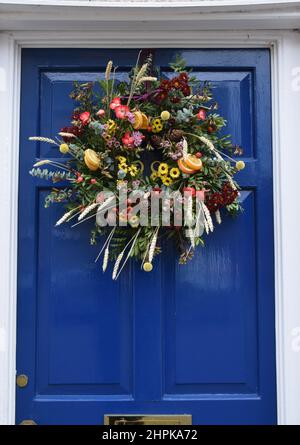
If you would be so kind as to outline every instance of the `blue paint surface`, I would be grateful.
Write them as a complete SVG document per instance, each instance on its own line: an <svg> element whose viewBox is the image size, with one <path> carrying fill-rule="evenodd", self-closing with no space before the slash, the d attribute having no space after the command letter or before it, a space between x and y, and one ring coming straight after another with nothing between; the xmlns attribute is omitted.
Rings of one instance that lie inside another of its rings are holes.
<svg viewBox="0 0 300 445"><path fill-rule="evenodd" d="M116 283L112 281L109 273L104 275L94 260L97 250L89 245L89 229L81 224L75 229L65 226L53 227L64 211L59 204L44 210L43 203L48 186L47 182L32 178L28 173L36 157L57 158L57 149L46 144L28 142L30 135L54 136L61 127L68 124L73 105L68 96L74 80L85 81L103 77L107 60L112 58L119 67L118 79L126 79L131 65L135 62L138 50L54 49L24 49L22 56L22 80L20 162L17 371L30 376L27 388L17 388L17 424L24 419L34 419L37 424L101 424L105 413L193 414L193 424L275 424L276 418L272 178L270 75L270 53L266 49L233 50L155 50L155 61L164 75L169 76L168 63L176 53L181 53L198 78L212 82L221 113L228 121L228 132L232 134L233 141L243 146L246 169L237 175L242 188L243 214L235 219L227 217L208 239L206 248L198 250L193 261L185 266L179 266L173 246L167 245L151 275L141 272L137 264L131 264Z"/></svg>

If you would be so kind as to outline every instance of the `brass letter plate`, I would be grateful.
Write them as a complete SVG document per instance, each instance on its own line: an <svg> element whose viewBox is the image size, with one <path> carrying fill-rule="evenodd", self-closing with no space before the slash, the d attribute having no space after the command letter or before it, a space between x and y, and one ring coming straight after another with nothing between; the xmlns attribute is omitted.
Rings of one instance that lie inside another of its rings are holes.
<svg viewBox="0 0 300 445"><path fill-rule="evenodd" d="M151 415L131 414L129 415L114 414L110 415L104 415L104 425L192 425L192 416L187 414L181 415Z"/></svg>

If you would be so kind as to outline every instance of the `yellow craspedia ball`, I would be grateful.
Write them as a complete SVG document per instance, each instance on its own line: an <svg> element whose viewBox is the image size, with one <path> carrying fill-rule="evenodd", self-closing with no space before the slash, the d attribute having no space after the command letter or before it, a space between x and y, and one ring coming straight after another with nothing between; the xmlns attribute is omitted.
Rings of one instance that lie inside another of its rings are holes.
<svg viewBox="0 0 300 445"><path fill-rule="evenodd" d="M69 148L68 144L64 143L62 143L59 148L59 149L62 154L66 154L69 150Z"/></svg>
<svg viewBox="0 0 300 445"><path fill-rule="evenodd" d="M149 262L145 262L143 266L143 270L147 272L151 272L153 268L153 265Z"/></svg>
<svg viewBox="0 0 300 445"><path fill-rule="evenodd" d="M165 110L163 111L162 111L160 116L162 120L166 121L167 120L170 118L170 112L166 110Z"/></svg>
<svg viewBox="0 0 300 445"><path fill-rule="evenodd" d="M245 164L244 161L238 161L235 166L237 170L243 170L245 168Z"/></svg>

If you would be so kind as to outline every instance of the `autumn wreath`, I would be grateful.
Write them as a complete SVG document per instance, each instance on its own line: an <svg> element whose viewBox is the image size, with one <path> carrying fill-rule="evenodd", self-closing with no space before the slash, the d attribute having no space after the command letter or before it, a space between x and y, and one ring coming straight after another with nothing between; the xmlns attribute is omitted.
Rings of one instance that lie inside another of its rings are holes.
<svg viewBox="0 0 300 445"><path fill-rule="evenodd" d="M214 230L214 221L221 223L220 209L224 208L231 214L235 214L240 210L238 185L232 177L245 166L244 162L233 159L230 154L242 154L241 148L232 146L228 136L221 136L220 131L227 123L217 112L217 104L213 101L211 84L198 81L185 67L184 61L178 57L171 65L173 72L168 78L157 79L150 58L141 65L138 58L136 66L131 71L128 82L117 82L112 61L108 62L104 79L96 82L100 89L91 83L74 83L74 91L69 95L78 105L73 111L71 126L62 128L56 140L45 137L33 136L31 140L55 144L62 155L60 160L40 159L34 165L31 175L48 179L56 183L61 181L61 186L53 188L46 198L45 207L55 202L65 202L66 211L55 225L72 221L73 227L93 218L96 222L91 234L91 243L96 244L101 235L105 237L96 260L102 256L102 271L107 269L109 260L114 260L112 278L116 279L130 257L140 258L142 267L146 271L151 271L154 256L160 252L161 238L174 238L179 249L179 262L184 263L193 256L194 249L199 245L204 245L203 233L208 234Z"/></svg>

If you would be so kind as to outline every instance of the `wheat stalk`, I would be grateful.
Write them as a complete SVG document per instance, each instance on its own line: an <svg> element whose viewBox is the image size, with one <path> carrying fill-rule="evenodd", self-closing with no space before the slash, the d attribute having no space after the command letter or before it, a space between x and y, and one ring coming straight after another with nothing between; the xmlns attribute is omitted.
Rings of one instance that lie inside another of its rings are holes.
<svg viewBox="0 0 300 445"><path fill-rule="evenodd" d="M204 219L204 224L205 230L207 235L210 233L208 223L205 217Z"/></svg>
<svg viewBox="0 0 300 445"><path fill-rule="evenodd" d="M149 256L148 258L150 263L152 263L154 255L157 242L159 229L159 226L158 226L153 236L149 249Z"/></svg>
<svg viewBox="0 0 300 445"><path fill-rule="evenodd" d="M32 141L38 141L52 144L59 145L56 141L50 138L37 136L33 136L29 137L29 140Z"/></svg>
<svg viewBox="0 0 300 445"><path fill-rule="evenodd" d="M100 204L94 202L94 203L91 204L85 208L79 216L78 219L78 221L80 221L95 208Z"/></svg>
<svg viewBox="0 0 300 445"><path fill-rule="evenodd" d="M183 154L183 159L185 160L188 154L188 144L186 139L184 137L183 139L183 143L182 147L183 149L182 156Z"/></svg>
<svg viewBox="0 0 300 445"><path fill-rule="evenodd" d="M142 84L140 83L149 82L153 82L157 81L157 78L156 77L148 76L144 76L146 77L141 77L138 82L138 85Z"/></svg>
<svg viewBox="0 0 300 445"><path fill-rule="evenodd" d="M123 250L118 256L115 263L112 275L112 279L115 280L117 275L118 270L122 259L124 255L125 250L123 248Z"/></svg>
<svg viewBox="0 0 300 445"><path fill-rule="evenodd" d="M75 134L66 132L59 132L58 135L64 137L73 138L77 138L77 136Z"/></svg>
<svg viewBox="0 0 300 445"><path fill-rule="evenodd" d="M76 209L73 209L71 210L66 213L56 222L55 226L58 226L65 222L72 214Z"/></svg>
<svg viewBox="0 0 300 445"><path fill-rule="evenodd" d="M148 62L144 64L143 64L138 72L136 76L135 83L135 87L139 82L147 73L148 66Z"/></svg>
<svg viewBox="0 0 300 445"><path fill-rule="evenodd" d="M209 210L205 204L201 201L201 206L202 206L205 217L206 220L210 231L213 232L214 228L213 223Z"/></svg>
<svg viewBox="0 0 300 445"><path fill-rule="evenodd" d="M109 245L108 245L105 250L103 260L102 268L103 272L105 272L107 268L109 256Z"/></svg>

